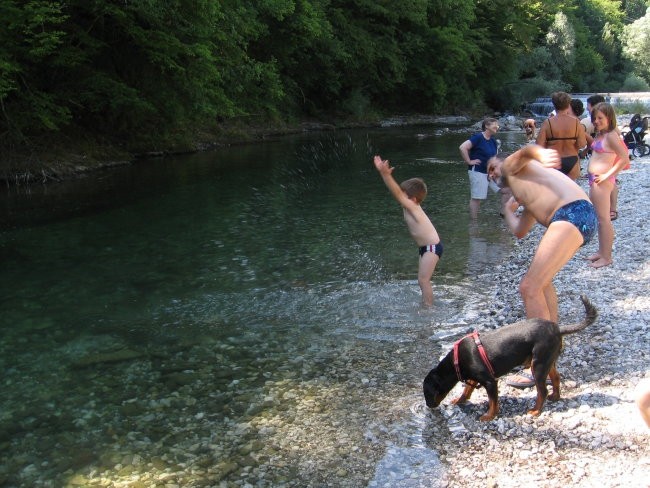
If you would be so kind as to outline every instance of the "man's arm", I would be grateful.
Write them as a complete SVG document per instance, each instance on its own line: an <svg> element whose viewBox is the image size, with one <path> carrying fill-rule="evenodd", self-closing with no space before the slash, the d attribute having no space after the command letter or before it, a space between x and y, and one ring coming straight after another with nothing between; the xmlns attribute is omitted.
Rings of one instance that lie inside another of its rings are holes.
<svg viewBox="0 0 650 488"><path fill-rule="evenodd" d="M528 145L514 153L505 160L504 165L504 170L507 175L515 175L523 169L529 162L534 160L538 161L544 166L550 168L559 168L561 164L557 151L550 149L546 149L538 145Z"/></svg>
<svg viewBox="0 0 650 488"><path fill-rule="evenodd" d="M504 207L504 218L512 233L519 239L523 238L530 230L536 222L536 220L524 207L524 210L519 217L515 213L520 205L512 196Z"/></svg>

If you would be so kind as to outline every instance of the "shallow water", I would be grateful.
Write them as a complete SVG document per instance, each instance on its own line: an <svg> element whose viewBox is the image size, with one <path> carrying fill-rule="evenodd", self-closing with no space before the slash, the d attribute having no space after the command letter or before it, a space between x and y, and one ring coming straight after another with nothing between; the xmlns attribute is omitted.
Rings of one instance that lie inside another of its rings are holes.
<svg viewBox="0 0 650 488"><path fill-rule="evenodd" d="M443 350L485 307L484 286L477 277L506 254L512 241L501 224L495 195L485 203L479 224L470 224L467 214L467 178L456 149L469 133L423 127L311 134L201 154L147 161L59 184L4 192L1 216L0 359L4 372L0 419L1 483L10 486L126 486L135 480L149 487L164 481L185 486L324 486L427 486L445 474L432 439L453 435L444 416L426 411L420 393L421 380ZM421 175L430 188L423 206L440 232L446 250L434 277L435 307L422 309L417 281L417 249L408 236L400 211L373 168L370 157L377 152L393 161L396 180ZM505 149L520 142L521 134L500 134Z"/></svg>

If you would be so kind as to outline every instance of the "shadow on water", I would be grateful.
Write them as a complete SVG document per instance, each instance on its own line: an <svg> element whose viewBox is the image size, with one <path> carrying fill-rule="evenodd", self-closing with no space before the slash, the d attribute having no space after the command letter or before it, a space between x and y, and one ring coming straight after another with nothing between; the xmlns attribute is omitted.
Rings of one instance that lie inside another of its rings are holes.
<svg viewBox="0 0 650 488"><path fill-rule="evenodd" d="M452 338L465 332L486 308L483 285L477 281L510 247L493 197L482 207L482 219L472 227L467 216L467 178L456 149L468 134L448 133L423 138L421 128L360 131L302 136L271 143L143 163L52 187L34 188L27 194L4 194L0 244L1 272L0 363L4 371L0 421L0 447L7 455L0 471L0 486L37 486L43 479L58 486L131 479L153 484L163 479L188 487L195 483L250 483L254 486L321 486L346 481L380 487L399 479L404 487L438 478L443 469L422 431L449 437L449 429L422 411L421 380ZM400 211L371 165L375 151L392 160L397 180L421 175L430 189L423 205L445 242L445 252L434 277L435 307L422 309L417 281L417 250L407 233Z"/></svg>

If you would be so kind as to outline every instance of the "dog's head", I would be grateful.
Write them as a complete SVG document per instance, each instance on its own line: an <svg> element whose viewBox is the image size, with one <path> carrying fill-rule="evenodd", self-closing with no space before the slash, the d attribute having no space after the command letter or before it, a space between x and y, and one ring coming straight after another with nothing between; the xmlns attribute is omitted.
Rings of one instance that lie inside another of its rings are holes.
<svg viewBox="0 0 650 488"><path fill-rule="evenodd" d="M536 123L534 119L526 119L523 124L523 127L527 135L528 134L532 134L535 132L536 128Z"/></svg>
<svg viewBox="0 0 650 488"><path fill-rule="evenodd" d="M444 391L443 390L439 376L436 369L432 369L425 378L423 384L423 391L427 407L434 408L440 404L450 390Z"/></svg>

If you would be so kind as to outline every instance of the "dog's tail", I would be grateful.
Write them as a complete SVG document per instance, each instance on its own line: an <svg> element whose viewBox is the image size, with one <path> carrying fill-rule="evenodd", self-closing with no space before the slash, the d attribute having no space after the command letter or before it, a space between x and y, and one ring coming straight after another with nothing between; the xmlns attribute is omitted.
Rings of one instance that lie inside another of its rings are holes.
<svg viewBox="0 0 650 488"><path fill-rule="evenodd" d="M584 329L588 326L595 322L598 315L597 309L590 302L585 295L581 295L580 297L585 309L586 314L585 318L582 322L559 327L561 335L564 335L574 333Z"/></svg>

